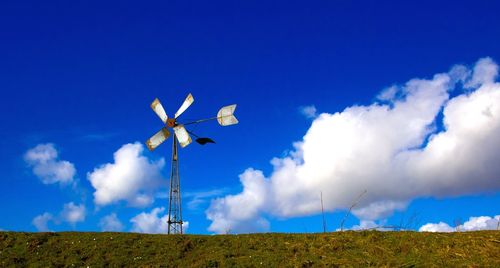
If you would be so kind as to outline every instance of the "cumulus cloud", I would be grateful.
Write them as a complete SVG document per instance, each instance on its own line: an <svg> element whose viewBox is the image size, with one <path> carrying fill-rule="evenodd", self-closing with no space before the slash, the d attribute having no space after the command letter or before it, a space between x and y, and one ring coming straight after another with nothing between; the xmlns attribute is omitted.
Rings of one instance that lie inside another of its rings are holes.
<svg viewBox="0 0 500 268"><path fill-rule="evenodd" d="M48 223L53 220L53 215L49 213L46 212L42 214L37 216L32 220L32 224L36 227L37 231L42 232L49 232L50 230L48 227Z"/></svg>
<svg viewBox="0 0 500 268"><path fill-rule="evenodd" d="M56 183L67 184L72 182L76 173L76 170L73 164L67 161L61 160L58 159L58 152L53 144L49 143L45 144L39 144L35 147L27 151L24 156L24 160L31 166L34 174L41 179L44 184L51 184Z"/></svg>
<svg viewBox="0 0 500 268"><path fill-rule="evenodd" d="M111 214L104 217L100 220L99 225L101 229L101 231L106 232L110 231L113 232L119 232L123 230L124 228L123 224L121 222L118 218L116 214L117 213L111 213Z"/></svg>
<svg viewBox="0 0 500 268"><path fill-rule="evenodd" d="M498 230L499 227L500 215L496 215L495 217L484 216L476 217L470 217L464 224L452 227L446 223L442 222L436 223L428 223L422 226L418 231L425 232L443 232L466 231L491 230Z"/></svg>
<svg viewBox="0 0 500 268"><path fill-rule="evenodd" d="M168 233L168 213L161 216L165 211L164 207L153 208L150 213L143 212L133 217L130 221L133 225L132 232L145 233L155 234L164 233ZM185 234L189 226L189 222L185 221L183 224L183 231Z"/></svg>
<svg viewBox="0 0 500 268"><path fill-rule="evenodd" d="M94 203L101 206L124 200L130 205L136 207L143 207L150 204L154 201L153 191L161 185L162 177L160 172L165 163L163 159L156 162L149 161L146 157L142 155L144 148L141 143L126 144L114 153L114 163L108 163L95 168L94 171L87 174L87 178L91 183L95 190L94 195Z"/></svg>
<svg viewBox="0 0 500 268"><path fill-rule="evenodd" d="M443 222L438 222L440 223L429 223L422 226L419 230L419 231L424 232L452 232L455 230L451 226Z"/></svg>
<svg viewBox="0 0 500 268"><path fill-rule="evenodd" d="M299 108L300 113L307 118L310 119L317 117L317 110L315 106L314 105L310 105L308 106L304 106Z"/></svg>
<svg viewBox="0 0 500 268"><path fill-rule="evenodd" d="M81 222L85 220L86 213L86 209L84 205L85 204L77 205L76 205L72 202L64 204L64 205L63 209L60 214L61 219L73 225L77 223L77 222Z"/></svg>
<svg viewBox="0 0 500 268"><path fill-rule="evenodd" d="M50 213L46 212L42 214L37 216L32 220L32 224L35 226L38 231L44 232L51 231L48 227L48 224L51 222L57 225L61 224L62 222L66 222L74 226L77 222L81 222L85 220L86 214L86 209L84 204L79 205L75 205L72 201L68 203L64 204L63 208L57 217L54 216Z"/></svg>
<svg viewBox="0 0 500 268"><path fill-rule="evenodd" d="M324 209L328 211L347 209L363 190L368 190L352 213L362 220L375 220L390 216L396 210L403 210L412 199L423 196L443 197L494 191L500 188L500 166L498 162L500 155L500 84L496 82L498 67L489 57L478 61L472 69L462 65L454 66L450 72L437 74L429 79L413 79L402 85L394 86L380 94L377 101L369 105L348 107L341 112L331 114L325 113L316 118L302 140L294 143L295 150L287 156L271 160L273 171L268 177L258 170L248 169L239 177L244 189L241 193L214 199L206 213L208 219L212 221L209 231L222 233L229 229L235 232L245 232L266 230L270 227L265 217L293 217L320 213L320 190L323 194ZM452 90L456 97L449 97ZM458 92L462 88L467 88L465 92Z"/></svg>
<svg viewBox="0 0 500 268"><path fill-rule="evenodd" d="M243 192L236 195L229 195L223 198L219 198L212 202L210 207L207 211L207 218L213 222L207 230L219 233L242 232L248 232L267 231L269 228L269 222L263 218L259 216L260 210L258 209L265 205L266 200L270 194L266 192L270 189L261 170L247 169L244 173L240 175L240 180L243 185Z"/></svg>

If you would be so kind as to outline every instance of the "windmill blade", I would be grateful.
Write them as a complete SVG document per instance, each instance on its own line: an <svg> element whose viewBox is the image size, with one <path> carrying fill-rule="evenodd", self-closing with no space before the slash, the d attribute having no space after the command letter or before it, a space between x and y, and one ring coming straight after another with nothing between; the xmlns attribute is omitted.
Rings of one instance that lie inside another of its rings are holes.
<svg viewBox="0 0 500 268"><path fill-rule="evenodd" d="M170 132L164 127L149 139L146 142L146 144L149 150L152 151L162 143L170 136Z"/></svg>
<svg viewBox="0 0 500 268"><path fill-rule="evenodd" d="M183 125L178 125L174 127L174 131L177 139L182 147L186 147L188 145L192 142L191 138L187 131L184 127Z"/></svg>
<svg viewBox="0 0 500 268"><path fill-rule="evenodd" d="M233 104L228 106L222 107L219 111L217 115L217 120L221 126L227 126L237 124L238 122L237 118L233 115L237 105Z"/></svg>
<svg viewBox="0 0 500 268"><path fill-rule="evenodd" d="M179 117L194 101L194 99L191 93L190 92L181 106L175 114L175 118Z"/></svg>
<svg viewBox="0 0 500 268"><path fill-rule="evenodd" d="M158 98L154 98L156 99L151 103L151 107L155 113L159 116L162 121L166 124L167 122L168 117L163 107Z"/></svg>

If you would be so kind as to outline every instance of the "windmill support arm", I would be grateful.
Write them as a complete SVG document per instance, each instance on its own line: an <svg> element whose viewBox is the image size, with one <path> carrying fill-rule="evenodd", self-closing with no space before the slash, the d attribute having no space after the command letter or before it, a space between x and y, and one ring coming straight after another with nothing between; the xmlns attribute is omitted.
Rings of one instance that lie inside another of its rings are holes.
<svg viewBox="0 0 500 268"><path fill-rule="evenodd" d="M213 120L218 118L217 117L213 117L211 118L202 119L186 123L182 124L184 125L188 125L200 123L207 121Z"/></svg>

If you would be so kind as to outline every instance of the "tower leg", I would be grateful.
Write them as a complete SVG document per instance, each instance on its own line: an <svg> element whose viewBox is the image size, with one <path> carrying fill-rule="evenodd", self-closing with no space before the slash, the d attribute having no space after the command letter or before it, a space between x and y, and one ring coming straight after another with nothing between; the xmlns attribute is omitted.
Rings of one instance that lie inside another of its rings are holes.
<svg viewBox="0 0 500 268"><path fill-rule="evenodd" d="M178 167L178 162L177 139L175 133L173 139L172 160L170 182L169 206L168 223L168 234L183 234L183 227L181 203L180 182Z"/></svg>

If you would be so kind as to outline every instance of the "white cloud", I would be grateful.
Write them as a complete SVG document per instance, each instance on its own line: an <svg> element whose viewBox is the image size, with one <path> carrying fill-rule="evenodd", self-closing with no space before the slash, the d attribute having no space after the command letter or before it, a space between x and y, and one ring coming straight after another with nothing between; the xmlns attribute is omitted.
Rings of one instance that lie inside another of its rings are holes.
<svg viewBox="0 0 500 268"><path fill-rule="evenodd" d="M454 228L443 222L438 222L440 223L428 223L422 226L419 230L419 231L424 232L453 232L454 230Z"/></svg>
<svg viewBox="0 0 500 268"><path fill-rule="evenodd" d="M299 109L302 115L309 119L311 119L317 117L317 110L315 106L314 105L310 105L308 106L304 106Z"/></svg>
<svg viewBox="0 0 500 268"><path fill-rule="evenodd" d="M161 216L165 211L164 207L153 208L150 213L143 212L137 215L129 221L133 223L132 232L156 234L164 233L163 234L168 233L168 214ZM189 226L189 222L185 221L183 223L183 232L186 233Z"/></svg>
<svg viewBox="0 0 500 268"><path fill-rule="evenodd" d="M494 83L494 82L498 75L498 65L494 63L491 58L483 58L478 61L474 68L473 74L471 79L465 83L467 87L477 88L481 85Z"/></svg>
<svg viewBox="0 0 500 268"><path fill-rule="evenodd" d="M32 220L32 224L36 227L37 231L42 232L49 232L50 230L48 227L48 225L49 221L53 220L53 218L52 214L46 212L42 214L37 216Z"/></svg>
<svg viewBox="0 0 500 268"><path fill-rule="evenodd" d="M86 212L86 210L84 204L78 205L76 205L72 202L64 204L64 205L63 209L60 214L61 219L73 225L77 223L77 222L81 222L85 220Z"/></svg>
<svg viewBox="0 0 500 268"><path fill-rule="evenodd" d="M454 228L447 224L443 222L435 223L428 223L422 226L418 231L425 232L444 232L465 231L492 230L498 230L499 227L500 215L496 215L495 217L484 216L476 217L470 217L468 221L461 225L459 225Z"/></svg>
<svg viewBox="0 0 500 268"><path fill-rule="evenodd" d="M165 215L162 217L158 215L165 211L164 207L160 208L155 208L149 213L143 212L137 215L129 221L133 223L132 231L142 233L168 233L168 215Z"/></svg>
<svg viewBox="0 0 500 268"><path fill-rule="evenodd" d="M35 147L27 151L23 159L31 166L34 174L41 179L44 184L51 184L56 183L67 184L72 182L76 173L74 165L70 162L58 159L58 153L53 144L49 143L45 144L39 144Z"/></svg>
<svg viewBox="0 0 500 268"><path fill-rule="evenodd" d="M319 197L322 190L325 211L331 211L348 208L363 189L367 191L353 213L362 220L374 220L387 217L395 210L403 210L412 199L422 196L444 197L492 191L500 188L500 166L498 162L500 155L500 84L494 81L498 67L490 58L478 60L472 72L466 66L454 66L449 73L436 74L432 79L414 79L384 95L384 104L376 103L365 106L353 106L333 114L324 113L315 119L301 142L294 143L295 149L290 155L272 160L273 171L267 178L261 171L249 169L239 176L244 188L241 193L213 200L206 213L208 219L212 221L209 230L223 234L228 227L234 232L244 231L266 230L270 227L265 224L259 227L256 222L267 222L264 217L268 215L276 217L292 217L320 213L321 209ZM451 99L448 92L461 87L456 83L464 83L473 88Z"/></svg>
<svg viewBox="0 0 500 268"><path fill-rule="evenodd" d="M75 205L72 201L68 203L64 204L63 208L58 217L54 217L51 213L46 212L42 214L37 216L32 220L32 224L35 226L38 231L44 232L51 231L48 227L49 222L59 225L63 221L68 223L74 226L77 222L81 222L85 220L86 214L86 209L84 204L79 205Z"/></svg>
<svg viewBox="0 0 500 268"><path fill-rule="evenodd" d="M207 218L213 222L207 230L219 233L229 233L233 232L240 233L244 233L260 231L267 231L269 228L269 223L263 218L259 216L259 208L265 205L266 200L270 194L265 192L269 190L262 172L254 169L247 169L244 173L240 175L240 180L244 188L243 192L237 195L229 195L225 197L216 199L212 201L209 210L207 210Z"/></svg>
<svg viewBox="0 0 500 268"><path fill-rule="evenodd" d="M390 101L395 99L400 91L398 87L396 86L392 86L388 88L383 90L382 91L376 98L382 101Z"/></svg>
<svg viewBox="0 0 500 268"><path fill-rule="evenodd" d="M114 232L118 232L123 230L124 228L123 224L121 222L118 218L116 214L117 213L112 213L100 219L99 226L101 227L101 231L106 232L110 232L108 231Z"/></svg>
<svg viewBox="0 0 500 268"><path fill-rule="evenodd" d="M166 162L162 159L156 162L152 162L142 155L144 148L142 144L137 142L132 144L126 144L114 153L114 163L108 163L94 169L94 171L87 174L87 178L95 189L94 196L94 202L98 205L106 205L123 200L127 201L129 205L137 207L143 207L150 204L154 201L153 191L161 185L162 177L160 172Z"/></svg>
<svg viewBox="0 0 500 268"><path fill-rule="evenodd" d="M500 215L496 215L496 216L492 218L488 216L472 217L469 218L469 221L467 221L458 228L459 230L464 231L485 230L497 230L499 226L500 216Z"/></svg>

